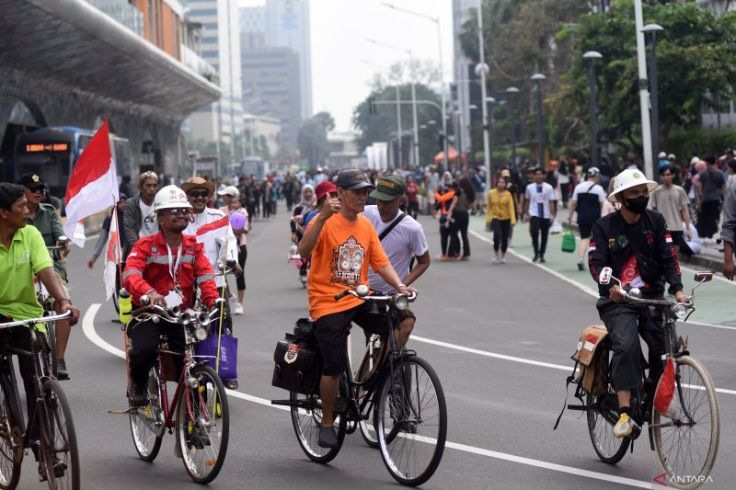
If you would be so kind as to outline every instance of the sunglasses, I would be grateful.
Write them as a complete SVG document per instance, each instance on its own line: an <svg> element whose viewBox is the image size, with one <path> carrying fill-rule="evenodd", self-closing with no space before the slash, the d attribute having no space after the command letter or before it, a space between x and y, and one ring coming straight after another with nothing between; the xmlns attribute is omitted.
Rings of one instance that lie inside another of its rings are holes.
<svg viewBox="0 0 736 490"><path fill-rule="evenodd" d="M185 215L189 214L189 209L187 208L173 208L175 209L171 209L167 210L170 215L175 216L181 215Z"/></svg>
<svg viewBox="0 0 736 490"><path fill-rule="evenodd" d="M29 188L30 192L35 193L44 193L46 189L46 186L44 185L40 185L33 188Z"/></svg>
<svg viewBox="0 0 736 490"><path fill-rule="evenodd" d="M209 196L209 192L203 190L199 191L195 190L188 193L187 195L192 198L205 198Z"/></svg>

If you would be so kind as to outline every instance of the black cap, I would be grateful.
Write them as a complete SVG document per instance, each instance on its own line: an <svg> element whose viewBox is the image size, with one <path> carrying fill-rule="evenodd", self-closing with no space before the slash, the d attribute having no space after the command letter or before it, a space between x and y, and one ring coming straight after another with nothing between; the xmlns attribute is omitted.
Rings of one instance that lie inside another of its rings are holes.
<svg viewBox="0 0 736 490"><path fill-rule="evenodd" d="M23 186L29 189L35 189L41 186L45 187L46 184L41 175L34 173L26 173L21 176L18 182L18 184Z"/></svg>
<svg viewBox="0 0 736 490"><path fill-rule="evenodd" d="M373 186L362 171L358 169L353 168L351 169L345 169L339 172L335 183L338 188L355 190L368 187L373 189Z"/></svg>

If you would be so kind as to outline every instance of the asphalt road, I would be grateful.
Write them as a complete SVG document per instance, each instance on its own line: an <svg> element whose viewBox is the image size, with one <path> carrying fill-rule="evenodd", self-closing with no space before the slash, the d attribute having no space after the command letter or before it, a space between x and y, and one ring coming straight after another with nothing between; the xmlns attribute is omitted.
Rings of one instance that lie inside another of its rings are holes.
<svg viewBox="0 0 736 490"><path fill-rule="evenodd" d="M518 229L514 239L522 255L509 257L507 265L491 266L487 235L478 231L472 238L473 255L469 262L434 263L417 285L421 295L413 308L419 320L411 346L437 370L444 387L449 412L448 446L437 473L423 488L504 489L571 489L636 487L659 488L652 478L662 473L644 437L615 468L598 461L589 440L585 419L567 411L557 432L551 429L565 397L564 383L579 334L586 325L599 322L592 297L572 282L521 259L529 237ZM358 434L348 437L338 457L327 467L309 462L296 442L288 413L269 405L267 400L285 397L283 392L270 386L273 347L299 316L306 316L306 294L297 281L297 270L286 261L289 235L284 211L270 221L257 221L249 238L249 255L246 273L248 288L246 315L236 318L235 334L239 337L240 389L230 397L231 417L230 448L222 471L211 488L298 488L303 489L396 488L377 451L367 447ZM173 453L173 437L167 435L157 460L151 464L139 460L133 447L127 416L111 415L110 410L126 408L124 366L121 358L122 334L111 304L104 304L101 267L90 272L85 266L92 243L84 250L75 249L70 257L71 294L86 318L74 330L66 360L73 379L63 384L72 404L80 448L83 488L127 489L134 488L196 488ZM680 332L689 335L691 350L709 369L718 387L721 412L721 445L709 488L734 488L736 443L736 359L733 354L736 329L685 325ZM38 488L35 466L29 456L23 468L22 488ZM439 246L436 222L422 218L434 256ZM732 300L713 307L734 310Z"/></svg>

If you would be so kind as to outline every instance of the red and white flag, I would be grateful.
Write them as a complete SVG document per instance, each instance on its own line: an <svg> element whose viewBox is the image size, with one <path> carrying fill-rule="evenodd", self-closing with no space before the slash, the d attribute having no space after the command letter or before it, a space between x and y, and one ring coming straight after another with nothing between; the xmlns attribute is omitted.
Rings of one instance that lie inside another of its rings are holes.
<svg viewBox="0 0 736 490"><path fill-rule="evenodd" d="M94 214L108 209L118 201L118 184L115 166L111 155L109 136L109 126L106 119L103 124L93 136L74 167L67 188L65 197L67 220L64 229L67 236L71 238L72 242L81 247L84 245L85 238L82 220Z"/></svg>
<svg viewBox="0 0 736 490"><path fill-rule="evenodd" d="M675 373L673 357L668 357L666 361L665 368L658 384L654 399L654 407L659 413L670 418L674 418L678 412L676 396Z"/></svg>
<svg viewBox="0 0 736 490"><path fill-rule="evenodd" d="M117 206L113 209L111 218L105 258L105 265L103 275L106 291L106 297L108 301L116 288L116 272L121 262L121 251L118 219Z"/></svg>

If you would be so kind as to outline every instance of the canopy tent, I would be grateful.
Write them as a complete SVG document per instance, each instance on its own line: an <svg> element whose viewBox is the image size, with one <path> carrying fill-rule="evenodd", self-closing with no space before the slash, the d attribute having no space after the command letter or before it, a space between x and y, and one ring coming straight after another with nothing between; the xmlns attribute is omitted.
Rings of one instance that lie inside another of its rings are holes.
<svg viewBox="0 0 736 490"><path fill-rule="evenodd" d="M448 152L447 156L448 158L448 162L452 163L456 163L458 158L458 151L452 146L448 144ZM436 163L442 163L444 160L444 152L440 152L435 156L434 161ZM463 165L467 164L467 154L463 153L460 158L460 160Z"/></svg>

